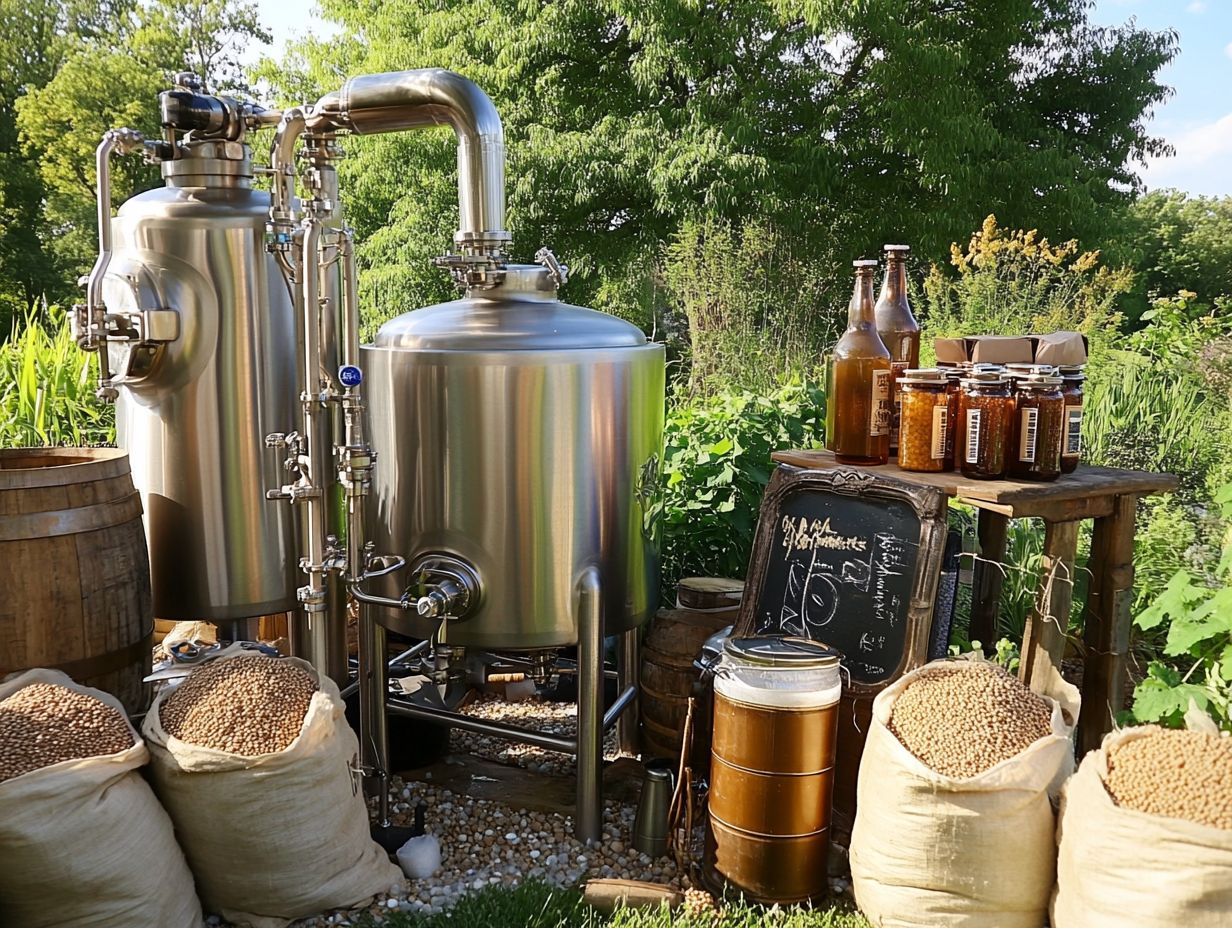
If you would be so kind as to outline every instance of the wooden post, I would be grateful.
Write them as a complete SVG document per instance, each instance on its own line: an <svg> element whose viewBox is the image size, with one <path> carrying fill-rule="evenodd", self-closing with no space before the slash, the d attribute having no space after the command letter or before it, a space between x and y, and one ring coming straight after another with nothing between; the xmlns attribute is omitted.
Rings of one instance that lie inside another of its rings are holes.
<svg viewBox="0 0 1232 928"><path fill-rule="evenodd" d="M1046 527L1042 564L1041 586L1024 632L1020 670L1021 681L1037 692L1042 690L1048 678L1046 671L1049 667L1059 667L1064 651L1072 598L1079 523L1075 521L1049 522Z"/></svg>
<svg viewBox="0 0 1232 928"><path fill-rule="evenodd" d="M981 508L978 512L977 532L980 552L974 566L971 613L968 635L969 640L980 642L986 652L993 648L998 638L999 601L1004 578L1002 565L1004 561L1008 526L1008 518L1002 514Z"/></svg>
<svg viewBox="0 0 1232 928"><path fill-rule="evenodd" d="M1123 707L1123 695L1130 636L1134 570L1132 565L1135 520L1138 497L1134 495L1116 496L1112 515L1095 520L1091 559L1092 581L1085 612L1084 642L1086 646L1078 740L1079 756L1099 746L1104 734L1111 730L1116 713Z"/></svg>

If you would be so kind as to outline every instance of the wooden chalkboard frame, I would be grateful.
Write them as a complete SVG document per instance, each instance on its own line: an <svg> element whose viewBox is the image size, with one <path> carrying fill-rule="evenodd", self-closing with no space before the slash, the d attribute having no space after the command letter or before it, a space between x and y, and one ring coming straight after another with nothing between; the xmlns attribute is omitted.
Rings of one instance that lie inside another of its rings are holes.
<svg viewBox="0 0 1232 928"><path fill-rule="evenodd" d="M780 463L772 474L761 503L752 554L739 614L734 627L733 636L752 635L774 544L774 538L784 500L798 491L812 489L870 500L891 500L906 503L920 520L919 548L906 617L906 637L902 658L886 680L874 683L855 680L845 681L845 691L854 696L875 694L905 673L927 661L931 622L947 537L947 496L941 489L909 483L866 470L840 468L820 470L804 469Z"/></svg>

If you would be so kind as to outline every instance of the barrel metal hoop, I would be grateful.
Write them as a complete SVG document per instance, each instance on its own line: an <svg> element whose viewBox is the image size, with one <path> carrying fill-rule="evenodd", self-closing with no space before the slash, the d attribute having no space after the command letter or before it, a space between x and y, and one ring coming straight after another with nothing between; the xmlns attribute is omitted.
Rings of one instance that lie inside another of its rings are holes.
<svg viewBox="0 0 1232 928"><path fill-rule="evenodd" d="M712 749L712 760L731 770L750 775L772 777L810 777L827 774L833 771L833 765L816 770L804 771L770 771L745 767L728 760L721 756L717 751Z"/></svg>
<svg viewBox="0 0 1232 928"><path fill-rule="evenodd" d="M20 449L0 449L0 459L19 460L24 457L36 457L50 459L65 458L69 463L35 467L0 467L0 490L28 489L74 485L125 476L131 473L128 454L120 449L100 448L77 449L60 448Z"/></svg>
<svg viewBox="0 0 1232 928"><path fill-rule="evenodd" d="M799 833L764 833L752 831L733 825L716 815L712 811L708 811L708 816L730 831L744 837L766 839L801 839L817 837L829 831L831 826L827 825L814 831Z"/></svg>
<svg viewBox="0 0 1232 928"><path fill-rule="evenodd" d="M50 669L59 670L75 680L86 680L121 670L134 664L150 654L154 641L154 631L152 627L143 638L119 649L91 657L51 665Z"/></svg>
<svg viewBox="0 0 1232 928"><path fill-rule="evenodd" d="M120 525L140 517L143 512L140 497L135 491L124 498L75 508L6 516L0 522L0 542L30 540L90 532Z"/></svg>

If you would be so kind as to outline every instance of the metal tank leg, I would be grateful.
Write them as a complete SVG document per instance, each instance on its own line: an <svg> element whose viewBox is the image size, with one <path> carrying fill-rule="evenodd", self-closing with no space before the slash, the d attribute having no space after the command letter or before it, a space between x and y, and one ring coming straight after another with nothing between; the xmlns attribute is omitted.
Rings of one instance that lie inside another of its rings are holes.
<svg viewBox="0 0 1232 928"><path fill-rule="evenodd" d="M386 629L371 616L372 606L361 602L359 606L358 628L359 664L358 670L360 723L360 762L370 785L379 789L377 827L383 829L390 827L389 810L389 754L386 700L388 689L388 666L386 662Z"/></svg>
<svg viewBox="0 0 1232 928"><path fill-rule="evenodd" d="M640 628L636 627L624 633L619 641L617 653L617 693L622 694L628 689L632 687L634 694L630 703L621 714L617 722L617 738L618 748L621 754L636 757L640 752L639 724L640 712L638 701L638 693L640 673Z"/></svg>
<svg viewBox="0 0 1232 928"><path fill-rule="evenodd" d="M590 567L584 573L579 584L579 616L576 780L575 838L584 843L598 843L602 834L602 787L604 662L603 609L598 569Z"/></svg>

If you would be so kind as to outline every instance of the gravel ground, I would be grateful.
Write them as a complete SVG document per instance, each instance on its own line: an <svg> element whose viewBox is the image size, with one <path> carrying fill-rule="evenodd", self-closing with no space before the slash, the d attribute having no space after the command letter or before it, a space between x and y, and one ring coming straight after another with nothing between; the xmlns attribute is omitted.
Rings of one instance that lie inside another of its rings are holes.
<svg viewBox="0 0 1232 928"><path fill-rule="evenodd" d="M469 798L424 782L406 782L396 777L391 780L391 817L395 825L413 825L414 807L421 801L428 804L427 829L441 841L442 867L433 878L407 881L402 892L377 898L368 907L327 913L294 923L296 928L351 925L366 912L379 918L392 912L411 911L429 914L448 910L465 894L496 885L512 887L526 880L539 880L558 887L576 886L592 877L623 877L667 884L680 889L692 886L670 857L652 859L632 849L631 836L635 806L604 801L604 838L599 846L586 847L573 838L571 816L518 809L502 803ZM461 710L468 714L571 736L576 729L576 707L572 704L534 700L512 703L487 695ZM573 758L489 737L456 731L451 734L451 750L523 767L535 772L573 776ZM616 757L614 733L609 733L604 752L609 758ZM225 924L214 918L209 925Z"/></svg>

